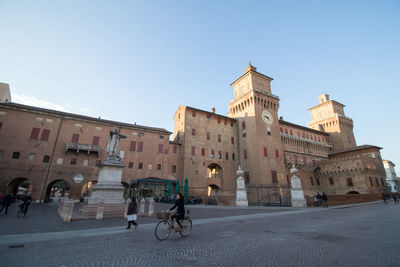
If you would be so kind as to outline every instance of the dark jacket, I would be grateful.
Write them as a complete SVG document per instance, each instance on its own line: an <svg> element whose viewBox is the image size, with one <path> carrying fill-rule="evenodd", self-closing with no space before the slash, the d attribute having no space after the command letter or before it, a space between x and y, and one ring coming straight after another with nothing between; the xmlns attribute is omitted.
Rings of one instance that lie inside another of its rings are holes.
<svg viewBox="0 0 400 267"><path fill-rule="evenodd" d="M181 218L182 217L185 215L184 200L182 196L181 198L176 200L175 205L169 210L172 210L176 208L177 208L177 212Z"/></svg>
<svg viewBox="0 0 400 267"><path fill-rule="evenodd" d="M7 194L3 199L2 205L4 206L8 206L10 205L12 201L12 197L11 194Z"/></svg>
<svg viewBox="0 0 400 267"><path fill-rule="evenodd" d="M323 194L322 196L322 200L328 200L328 199L326 194Z"/></svg>
<svg viewBox="0 0 400 267"><path fill-rule="evenodd" d="M136 201L133 200L133 202L132 200L128 207L127 215L137 214L137 205Z"/></svg>

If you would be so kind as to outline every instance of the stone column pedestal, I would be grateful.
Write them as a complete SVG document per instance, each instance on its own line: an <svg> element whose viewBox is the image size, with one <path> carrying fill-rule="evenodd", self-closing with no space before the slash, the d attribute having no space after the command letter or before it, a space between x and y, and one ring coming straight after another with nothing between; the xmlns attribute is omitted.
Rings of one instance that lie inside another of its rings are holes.
<svg viewBox="0 0 400 267"><path fill-rule="evenodd" d="M307 207L306 201L304 197L304 191L303 191L300 179L296 174L297 174L297 170L293 163L293 166L290 171L293 176L291 178L291 183L292 187L291 192L291 197L292 207L298 207L302 208Z"/></svg>
<svg viewBox="0 0 400 267"><path fill-rule="evenodd" d="M243 176L244 172L240 169L240 165L239 168L237 172L238 177L237 180L236 200L236 206L240 207L244 207L248 206L247 191L246 192L245 182Z"/></svg>

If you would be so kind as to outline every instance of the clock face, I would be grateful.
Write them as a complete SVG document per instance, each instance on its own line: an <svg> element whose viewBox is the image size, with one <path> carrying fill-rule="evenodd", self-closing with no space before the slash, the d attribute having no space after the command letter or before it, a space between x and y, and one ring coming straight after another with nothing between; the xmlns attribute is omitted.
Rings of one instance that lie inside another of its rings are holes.
<svg viewBox="0 0 400 267"><path fill-rule="evenodd" d="M273 118L272 114L268 111L267 110L263 110L261 114L262 118L263 121L268 125L272 124L273 122Z"/></svg>

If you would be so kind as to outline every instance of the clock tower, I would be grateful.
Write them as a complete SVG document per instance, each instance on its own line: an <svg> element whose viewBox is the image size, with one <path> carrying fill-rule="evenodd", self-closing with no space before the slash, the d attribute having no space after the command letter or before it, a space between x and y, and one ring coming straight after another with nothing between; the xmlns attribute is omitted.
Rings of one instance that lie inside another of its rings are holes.
<svg viewBox="0 0 400 267"><path fill-rule="evenodd" d="M241 167L245 172L245 178L248 188L263 186L281 185L286 184L286 177L278 118L279 98L271 93L271 88L270 84L273 79L265 75L258 72L255 67L250 64L245 70L243 75L231 84L234 89L234 98L229 104L229 112L228 116L238 120L239 163Z"/></svg>

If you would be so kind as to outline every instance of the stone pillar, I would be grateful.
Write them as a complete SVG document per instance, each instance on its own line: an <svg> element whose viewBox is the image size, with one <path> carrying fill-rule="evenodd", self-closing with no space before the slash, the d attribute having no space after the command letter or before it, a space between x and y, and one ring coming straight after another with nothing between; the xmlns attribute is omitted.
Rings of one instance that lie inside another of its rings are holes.
<svg viewBox="0 0 400 267"><path fill-rule="evenodd" d="M104 211L104 202L100 202L99 204L98 202L97 210L96 219L103 219Z"/></svg>
<svg viewBox="0 0 400 267"><path fill-rule="evenodd" d="M297 174L297 168L296 170L294 163L290 171L293 176L291 178L291 187L292 185L291 193L291 197L292 207L307 207L306 201L304 197L304 193L302 187L300 179L296 174Z"/></svg>
<svg viewBox="0 0 400 267"><path fill-rule="evenodd" d="M244 173L239 166L239 168L236 173L237 173L238 176L237 181L236 201L236 206L241 207L243 207L248 206L247 191L246 192L245 182L243 176Z"/></svg>
<svg viewBox="0 0 400 267"><path fill-rule="evenodd" d="M154 213L154 208L155 202L153 198L151 197L149 200L148 212L148 216L151 217Z"/></svg>
<svg viewBox="0 0 400 267"><path fill-rule="evenodd" d="M146 202L144 198L142 198L141 202L140 200L139 209L139 213L137 214L143 215L141 216L145 215L145 206Z"/></svg>
<svg viewBox="0 0 400 267"><path fill-rule="evenodd" d="M64 222L71 222L73 213L74 206L75 202L71 200L65 200L63 203L62 216L61 216Z"/></svg>

